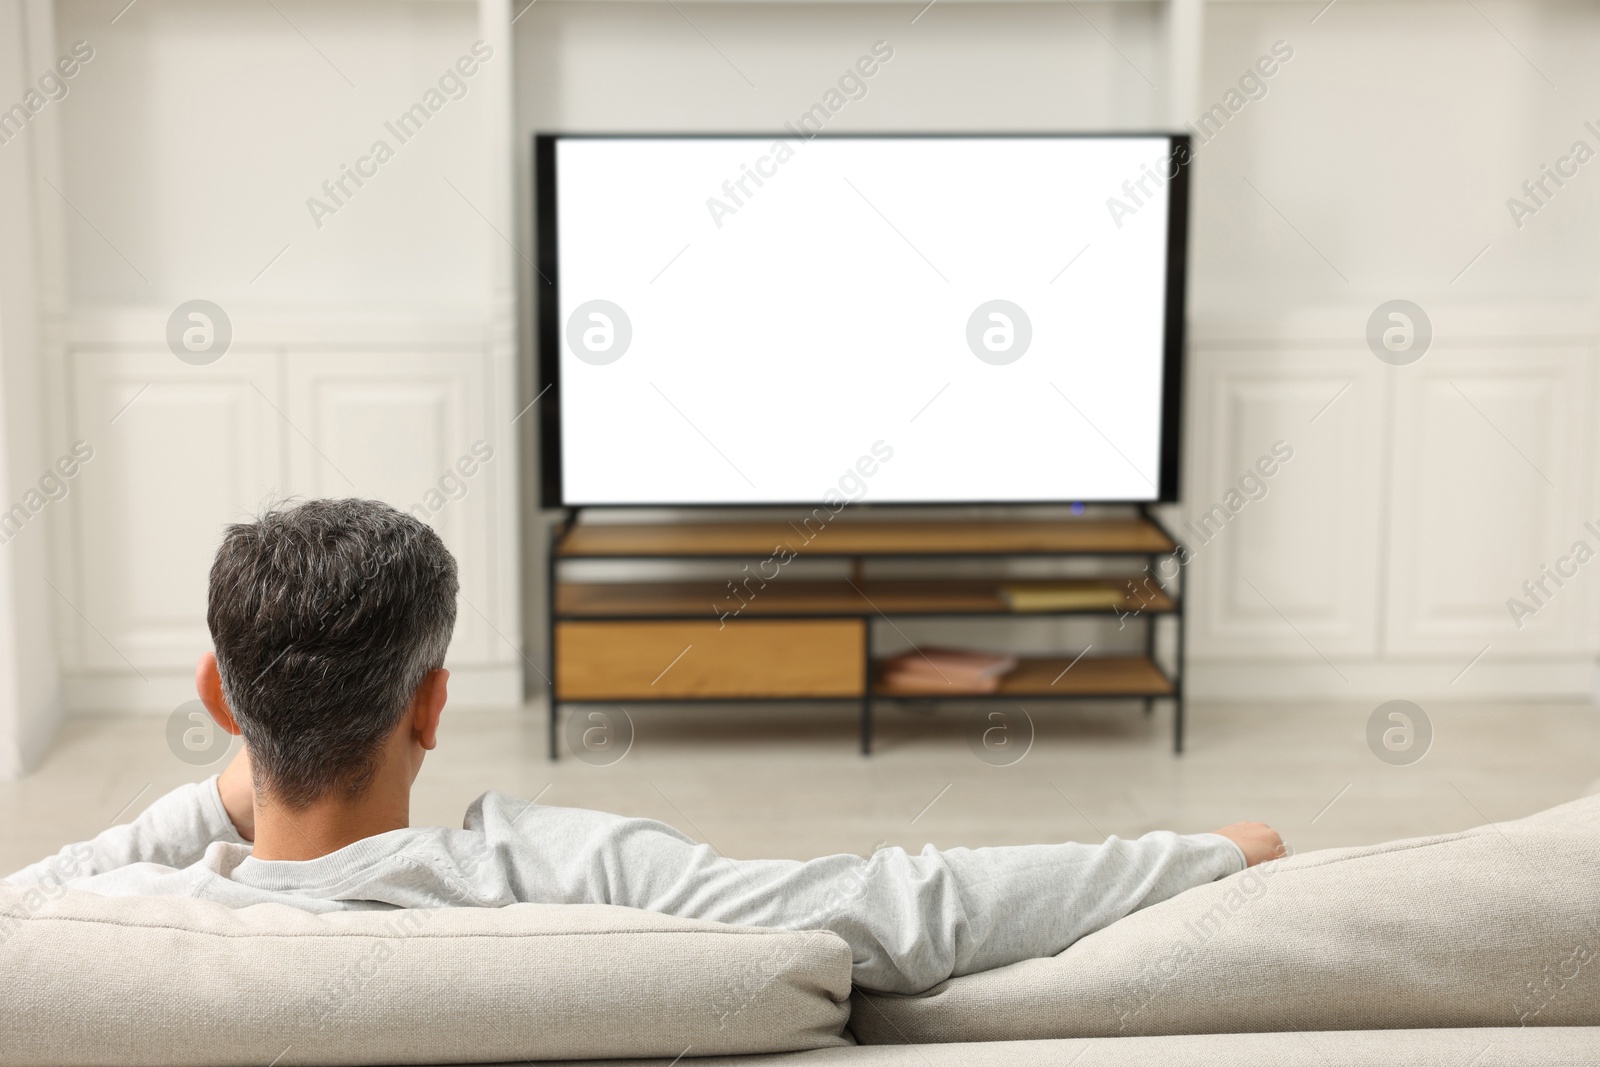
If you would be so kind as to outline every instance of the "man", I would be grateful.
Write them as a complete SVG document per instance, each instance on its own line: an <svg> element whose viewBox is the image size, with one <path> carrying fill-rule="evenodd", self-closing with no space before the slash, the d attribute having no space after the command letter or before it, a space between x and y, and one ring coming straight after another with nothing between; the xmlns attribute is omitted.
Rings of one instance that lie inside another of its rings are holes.
<svg viewBox="0 0 1600 1067"><path fill-rule="evenodd" d="M881 991L916 993L950 977L1060 952L1074 941L1138 909L1283 853L1280 837L1262 823L1235 824L1213 834L1152 833L1131 841L906 852L898 847L806 861L728 859L658 821L534 804L490 791L469 806L462 830L409 826L409 793L427 752L435 747L449 677L442 665L453 629L458 584L455 561L429 526L384 504L359 500L313 500L228 527L210 574L208 620L216 652L200 658L196 688L220 728L245 739L243 751L220 775L173 790L134 820L7 878L16 886L54 881L106 895L192 895L236 907L271 901L316 911L362 908L497 907L517 902L612 904L732 924L834 931L852 946L856 984Z"/></svg>

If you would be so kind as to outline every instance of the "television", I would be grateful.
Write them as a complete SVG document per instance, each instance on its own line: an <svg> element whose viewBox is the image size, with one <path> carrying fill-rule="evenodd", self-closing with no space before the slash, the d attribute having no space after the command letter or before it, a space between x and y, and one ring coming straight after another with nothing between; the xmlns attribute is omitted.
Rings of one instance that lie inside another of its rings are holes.
<svg viewBox="0 0 1600 1067"><path fill-rule="evenodd" d="M818 135L788 132L764 135L537 135L536 142L542 501L550 507L908 504L1148 503L1177 500L1189 144L1183 135Z"/></svg>

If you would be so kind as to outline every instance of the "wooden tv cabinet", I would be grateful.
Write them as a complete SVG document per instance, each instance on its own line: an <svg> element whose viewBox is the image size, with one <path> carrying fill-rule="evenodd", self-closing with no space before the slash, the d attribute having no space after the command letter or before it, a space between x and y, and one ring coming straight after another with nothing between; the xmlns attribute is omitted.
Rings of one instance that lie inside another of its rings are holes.
<svg viewBox="0 0 1600 1067"><path fill-rule="evenodd" d="M783 521L646 524L586 524L569 514L548 546L548 600L552 697L548 722L550 759L558 758L561 705L780 700L835 700L859 703L861 752L871 753L874 701L947 699L974 700L1139 698L1148 712L1157 697L1174 701L1173 751L1183 751L1183 600L1149 582L1138 589L1125 578L1085 578L1072 583L1106 589L1107 606L1054 611L1012 611L997 590L1001 580L864 579L865 563L872 560L1001 559L1023 557L1108 557L1155 566L1178 547L1158 521L1142 510L1135 517L1050 520L834 520L818 529ZM1146 629L1143 655L1022 657L993 694L949 696L901 689L881 678L873 657L873 623L904 618L1052 618L1094 616L1131 618ZM734 600L728 583L709 581L573 582L562 577L562 563L580 560L726 560L741 564L742 594ZM851 560L852 576L842 579L803 578L783 570L791 559ZM1177 625L1175 662L1169 672L1156 661L1156 624L1165 617Z"/></svg>

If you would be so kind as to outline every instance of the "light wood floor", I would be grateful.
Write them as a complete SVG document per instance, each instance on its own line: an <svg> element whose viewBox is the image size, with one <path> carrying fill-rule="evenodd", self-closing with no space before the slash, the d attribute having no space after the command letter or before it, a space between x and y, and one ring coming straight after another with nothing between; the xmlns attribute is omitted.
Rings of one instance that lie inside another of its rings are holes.
<svg viewBox="0 0 1600 1067"><path fill-rule="evenodd" d="M1038 738L1023 760L1007 768L987 765L971 754L966 737L977 710L948 706L932 717L881 707L878 752L868 760L857 755L854 712L835 707L632 708L636 740L626 757L608 767L545 759L543 708L530 707L521 716L449 709L439 749L430 755L414 794L413 822L458 825L467 803L486 789L664 820L733 857L808 857L837 852L865 853L878 844L976 846L1137 835L1154 828L1201 832L1241 818L1269 821L1299 851L1450 831L1523 815L1595 791L1600 773L1600 709L1585 705L1462 705L1430 707L1436 737L1425 759L1407 767L1388 766L1368 751L1364 734L1371 705L1192 705L1189 752L1175 759L1165 710L1147 718L1132 705L1032 707ZM33 776L0 787L0 873L8 872L132 815L171 786L210 773L181 764L165 747L165 718L75 718Z"/></svg>

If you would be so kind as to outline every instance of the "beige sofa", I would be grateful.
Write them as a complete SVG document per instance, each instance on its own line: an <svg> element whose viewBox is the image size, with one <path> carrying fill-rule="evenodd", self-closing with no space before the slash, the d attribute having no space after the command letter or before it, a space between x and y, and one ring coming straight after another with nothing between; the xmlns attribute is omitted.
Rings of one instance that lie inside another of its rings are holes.
<svg viewBox="0 0 1600 1067"><path fill-rule="evenodd" d="M1600 1064L1600 796L1520 820L1437 837L1305 854L1192 890L1081 941L1061 955L949 981L916 997L851 992L848 947L833 934L742 929L602 906L312 914L270 905L235 911L192 899L110 899L77 892L0 889L0 1064L165 1065L424 1064L556 1061L687 1064L713 1056L722 1067L917 1067L1141 1064L1459 1064Z"/></svg>

